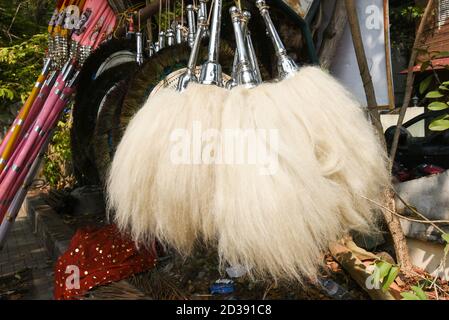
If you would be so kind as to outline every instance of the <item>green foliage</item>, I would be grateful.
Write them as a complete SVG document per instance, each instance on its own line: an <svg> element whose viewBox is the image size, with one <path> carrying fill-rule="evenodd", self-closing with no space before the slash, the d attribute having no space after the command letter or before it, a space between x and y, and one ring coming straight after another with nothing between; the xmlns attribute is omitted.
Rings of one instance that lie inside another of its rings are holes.
<svg viewBox="0 0 449 320"><path fill-rule="evenodd" d="M392 46L407 51L407 55L410 54L410 49L413 47L416 25L423 13L423 8L416 6L414 0L390 0L390 18L391 24L390 31L392 43Z"/></svg>
<svg viewBox="0 0 449 320"><path fill-rule="evenodd" d="M429 88L431 84L432 84L434 80L434 76L432 75L430 75L421 82L419 88L419 92L421 95L425 93Z"/></svg>
<svg viewBox="0 0 449 320"><path fill-rule="evenodd" d="M433 111L437 111L444 110L448 108L449 108L449 105L446 103L441 102L437 101L436 101L434 102L433 102L428 105L428 109Z"/></svg>
<svg viewBox="0 0 449 320"><path fill-rule="evenodd" d="M19 44L8 47L0 47L0 114L11 114L11 117L14 118L14 112L10 110L10 106L18 102L23 103L26 99L29 93L33 87L34 83L38 76L42 67L42 61L45 51L47 39L46 35L40 34L34 36L30 39ZM8 126L12 119L2 124Z"/></svg>
<svg viewBox="0 0 449 320"><path fill-rule="evenodd" d="M441 83L436 72L434 72L424 79L419 86L419 94L424 95L425 93L425 98L429 100L428 109L432 111L440 111L449 109L449 81L443 82ZM427 60L423 61L422 64L421 69L435 71L432 62L433 59L449 57L449 52L426 52ZM429 128L432 131L444 131L449 129L449 113L437 118L436 118L430 123ZM449 66L445 67L449 69Z"/></svg>
<svg viewBox="0 0 449 320"><path fill-rule="evenodd" d="M47 24L51 15L51 11L55 4L55 0L0 0L0 47L13 45L21 42L35 34L45 32Z"/></svg>
<svg viewBox="0 0 449 320"><path fill-rule="evenodd" d="M41 70L47 44L46 28L55 4L54 0L0 0L0 124L2 131L11 124L17 113L17 109L21 107L32 89ZM43 173L45 178L53 188L63 188L72 185L74 180L71 174L71 161L70 132L71 122L70 117L67 115L59 122L48 151L45 157Z"/></svg>
<svg viewBox="0 0 449 320"><path fill-rule="evenodd" d="M442 92L436 91L432 91L428 93L427 92L426 98L431 99L435 99L444 97L444 94L440 93Z"/></svg>
<svg viewBox="0 0 449 320"><path fill-rule="evenodd" d="M44 56L46 45L46 36L43 34L46 30L46 26L52 11L55 2L51 0L0 0L0 130L2 131L11 124L21 106L31 90L42 66L42 57Z"/></svg>
<svg viewBox="0 0 449 320"><path fill-rule="evenodd" d="M45 156L43 173L46 180L52 188L62 189L68 187L73 186L74 179L72 173L71 159L72 157L71 153L70 130L72 125L72 121L68 113L63 120L59 121L47 153Z"/></svg>
<svg viewBox="0 0 449 320"><path fill-rule="evenodd" d="M413 286L411 287L412 291L408 292L402 292L401 295L404 298L401 300L428 300L428 298L427 296L421 287L417 286Z"/></svg>
<svg viewBox="0 0 449 320"><path fill-rule="evenodd" d="M381 261L376 262L373 277L374 275L374 283L380 283L383 291L386 292L397 277L399 273L400 269L398 266L392 264L385 261L379 260Z"/></svg>
<svg viewBox="0 0 449 320"><path fill-rule="evenodd" d="M0 125L2 130L10 125L14 119L18 110L26 99L33 87L34 83L38 76L42 67L42 59L44 55L44 49L46 46L46 35L36 35L29 40L13 46L0 48Z"/></svg>

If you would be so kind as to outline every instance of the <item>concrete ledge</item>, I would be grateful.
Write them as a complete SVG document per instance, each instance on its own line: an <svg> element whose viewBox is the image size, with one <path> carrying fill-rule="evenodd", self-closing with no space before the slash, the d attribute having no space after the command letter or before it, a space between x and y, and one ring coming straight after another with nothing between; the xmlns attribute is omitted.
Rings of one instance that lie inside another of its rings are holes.
<svg viewBox="0 0 449 320"><path fill-rule="evenodd" d="M75 231L65 224L59 216L45 201L42 196L38 194L28 196L21 210L25 210L33 231L42 241L51 258L55 260L62 254L65 252Z"/></svg>

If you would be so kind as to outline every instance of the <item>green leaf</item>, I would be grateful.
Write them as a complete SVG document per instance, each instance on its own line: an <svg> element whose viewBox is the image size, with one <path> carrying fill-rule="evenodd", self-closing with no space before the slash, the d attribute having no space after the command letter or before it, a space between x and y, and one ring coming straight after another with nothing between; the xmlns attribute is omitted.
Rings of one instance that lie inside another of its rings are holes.
<svg viewBox="0 0 449 320"><path fill-rule="evenodd" d="M404 292L400 293L403 298L403 300L422 300L419 297L414 294L410 292Z"/></svg>
<svg viewBox="0 0 449 320"><path fill-rule="evenodd" d="M442 233L442 238L446 243L444 250L445 255L447 255L449 252L449 235L448 233L444 233L443 235Z"/></svg>
<svg viewBox="0 0 449 320"><path fill-rule="evenodd" d="M435 54L435 58L445 58L449 57L449 51L443 51L439 52L436 56Z"/></svg>
<svg viewBox="0 0 449 320"><path fill-rule="evenodd" d="M376 264L376 266L379 270L379 274L380 280L385 278L388 274L392 266L390 263L382 261L380 261L380 262Z"/></svg>
<svg viewBox="0 0 449 320"><path fill-rule="evenodd" d="M442 85L449 86L449 81L446 81L442 83Z"/></svg>
<svg viewBox="0 0 449 320"><path fill-rule="evenodd" d="M442 239L448 243L449 245L449 233L446 233L442 234Z"/></svg>
<svg viewBox="0 0 449 320"><path fill-rule="evenodd" d="M431 66L431 62L429 61L425 61L427 62L422 63L421 68L420 67L421 72L425 71Z"/></svg>
<svg viewBox="0 0 449 320"><path fill-rule="evenodd" d="M432 122L429 126L429 129L432 131L444 131L448 129L449 129L449 120L443 119L439 120L436 120Z"/></svg>
<svg viewBox="0 0 449 320"><path fill-rule="evenodd" d="M434 111L438 111L443 110L449 108L449 105L445 103L441 102L433 102L428 105L428 109Z"/></svg>
<svg viewBox="0 0 449 320"><path fill-rule="evenodd" d="M419 92L420 94L424 94L428 89L433 80L434 76L432 75L430 75L420 83Z"/></svg>
<svg viewBox="0 0 449 320"><path fill-rule="evenodd" d="M439 85L439 90L448 91L449 91L449 88L445 87L447 86L442 85L440 87Z"/></svg>
<svg viewBox="0 0 449 320"><path fill-rule="evenodd" d="M425 97L430 99L434 99L443 97L444 95L442 94L438 91L432 91L428 93Z"/></svg>
<svg viewBox="0 0 449 320"><path fill-rule="evenodd" d="M388 274L388 276L384 281L382 288L383 291L387 291L398 275L401 268L394 266L393 265Z"/></svg>
<svg viewBox="0 0 449 320"><path fill-rule="evenodd" d="M423 291L421 287L415 286L410 287L412 288L412 289L416 295L417 296L418 296L420 300L428 300L428 298L424 291Z"/></svg>

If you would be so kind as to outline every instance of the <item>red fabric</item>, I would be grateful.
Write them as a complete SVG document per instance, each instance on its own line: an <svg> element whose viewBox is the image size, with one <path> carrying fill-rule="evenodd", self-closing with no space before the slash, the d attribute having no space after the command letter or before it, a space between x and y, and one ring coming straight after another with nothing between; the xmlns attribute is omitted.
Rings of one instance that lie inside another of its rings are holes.
<svg viewBox="0 0 449 320"><path fill-rule="evenodd" d="M137 249L134 242L122 235L114 225L108 225L101 228L87 228L78 230L72 239L69 248L63 255L59 257L55 267L54 297L58 300L71 300L81 298L91 289L95 287L122 280L134 274L145 271L154 267L156 262L156 255L155 250ZM79 272L73 270L79 270Z"/></svg>

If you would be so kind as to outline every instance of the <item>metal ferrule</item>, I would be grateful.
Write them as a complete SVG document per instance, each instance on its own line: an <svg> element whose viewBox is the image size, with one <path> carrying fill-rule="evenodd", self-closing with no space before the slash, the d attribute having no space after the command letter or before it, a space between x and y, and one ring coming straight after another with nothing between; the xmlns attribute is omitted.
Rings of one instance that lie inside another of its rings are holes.
<svg viewBox="0 0 449 320"><path fill-rule="evenodd" d="M251 36L248 26L249 21L251 17L251 15L249 11L243 11L242 16L242 20L244 24L244 28L242 28L243 33L244 33L246 39L246 43L248 52L248 56L253 72L257 84L263 83L262 82L262 78L257 58Z"/></svg>
<svg viewBox="0 0 449 320"><path fill-rule="evenodd" d="M258 8L267 28L268 33L273 43L278 60L277 65L279 77L282 79L286 78L295 73L298 69L297 65L292 58L288 56L284 45L281 40L277 31L271 19L269 12L269 8L266 4L265 0L257 0L256 5Z"/></svg>
<svg viewBox="0 0 449 320"><path fill-rule="evenodd" d="M63 82L67 82L67 80L71 77L75 70L75 65L71 63L69 65L63 74L63 79L62 77Z"/></svg>
<svg viewBox="0 0 449 320"><path fill-rule="evenodd" d="M195 40L196 29L195 20L195 14L193 5L187 5L186 9L187 13L188 31L188 43L190 47L193 47L193 44Z"/></svg>
<svg viewBox="0 0 449 320"><path fill-rule="evenodd" d="M49 78L48 76L44 83L44 86L52 87L54 82L56 79L58 74L56 70L52 70L54 71L51 71Z"/></svg>
<svg viewBox="0 0 449 320"><path fill-rule="evenodd" d="M222 75L222 70L221 66L218 61L219 61L220 36L221 26L222 0L215 0L213 9L211 22L209 43L208 54L208 60L202 65L200 79L200 83L205 84L213 84L219 86L223 86Z"/></svg>
<svg viewBox="0 0 449 320"><path fill-rule="evenodd" d="M208 0L199 0L199 5L200 5L198 14L199 16L203 16L207 18L208 12L207 8L207 4Z"/></svg>
<svg viewBox="0 0 449 320"><path fill-rule="evenodd" d="M181 44L183 41L182 28L183 28L181 24L178 23L176 26L176 36L175 34L176 42L177 44Z"/></svg>
<svg viewBox="0 0 449 320"><path fill-rule="evenodd" d="M241 83L238 78L239 78L239 58L238 47L236 47L235 50L233 63L232 68L231 78L226 84L226 88L230 89L236 86ZM243 33L245 33L244 29L246 28L247 20L246 22L242 15L240 18L241 20L241 26Z"/></svg>
<svg viewBox="0 0 449 320"><path fill-rule="evenodd" d="M158 39L159 46L159 50L165 48L165 33L164 31L160 31Z"/></svg>
<svg viewBox="0 0 449 320"><path fill-rule="evenodd" d="M137 44L136 49L136 61L138 65L142 65L144 61L143 52L143 44L142 33L140 32L136 32L136 40Z"/></svg>
<svg viewBox="0 0 449 320"><path fill-rule="evenodd" d="M251 67L247 49L246 44L245 37L242 28L241 13L237 7L233 6L229 10L231 17L235 36L237 48L238 56L238 62L237 75L238 83L250 87L254 87L256 84L256 82L253 71Z"/></svg>
<svg viewBox="0 0 449 320"><path fill-rule="evenodd" d="M71 79L67 85L67 87L73 88L78 82L81 70L76 70Z"/></svg>
<svg viewBox="0 0 449 320"><path fill-rule="evenodd" d="M209 0L200 0L199 3L200 6L199 7L198 16L204 16L207 20L208 15L208 11L207 4ZM209 32L206 28L206 30L203 34L203 38L205 38L209 36Z"/></svg>
<svg viewBox="0 0 449 320"><path fill-rule="evenodd" d="M61 74L65 74L65 73L70 65L71 64L71 60L67 60L63 66L62 66L61 70Z"/></svg>
<svg viewBox="0 0 449 320"><path fill-rule="evenodd" d="M154 47L154 46L151 40L147 40L147 44L148 56L149 57L153 56L155 52Z"/></svg>
<svg viewBox="0 0 449 320"><path fill-rule="evenodd" d="M166 30L166 34L167 46L173 46L175 43L175 34L173 29L171 28L170 28Z"/></svg>
<svg viewBox="0 0 449 320"><path fill-rule="evenodd" d="M195 36L195 38L187 66L186 72L180 77L178 81L177 90L181 92L185 90L190 82L199 82L195 74L195 71L202 37L207 28L207 21L204 16L200 16L198 20L198 31Z"/></svg>
<svg viewBox="0 0 449 320"><path fill-rule="evenodd" d="M45 58L44 60L44 64L42 69L41 74L45 76L49 74L50 70L51 70L52 60L48 58Z"/></svg>
<svg viewBox="0 0 449 320"><path fill-rule="evenodd" d="M159 46L159 42L155 42L154 45L154 51L155 53L159 52L160 48Z"/></svg>

